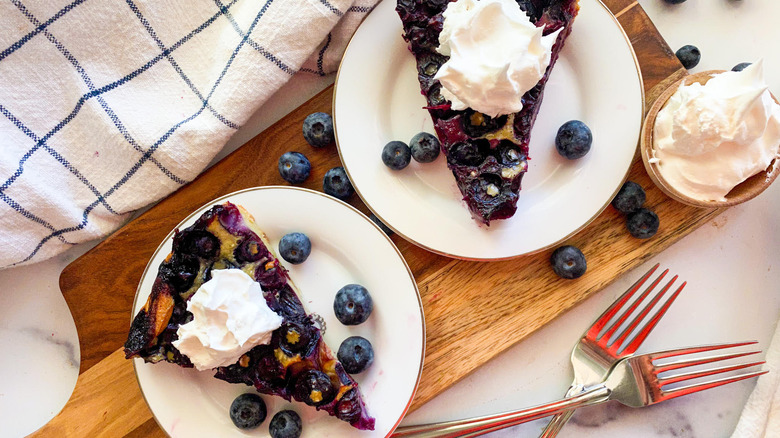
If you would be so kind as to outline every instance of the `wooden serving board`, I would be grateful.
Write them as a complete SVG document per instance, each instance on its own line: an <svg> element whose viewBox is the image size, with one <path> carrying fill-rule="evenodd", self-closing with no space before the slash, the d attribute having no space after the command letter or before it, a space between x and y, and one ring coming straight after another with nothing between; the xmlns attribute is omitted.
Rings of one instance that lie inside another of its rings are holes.
<svg viewBox="0 0 780 438"><path fill-rule="evenodd" d="M59 284L72 312L79 335L81 352L80 375L73 395L61 413L35 435L40 436L164 436L142 398L131 365L120 352L128 331L134 294L145 266L162 238L188 214L210 200L235 190L262 185L285 184L276 171L276 159L288 149L304 152L313 164L312 176L303 185L320 191L324 172L340 163L336 148L314 149L306 144L300 131L304 117L315 111L331 112L332 87L298 108L191 182L134 220L64 269ZM500 262L475 262L455 260L428 252L394 235L393 239L410 265L421 292L427 327L427 350L420 386L411 408L415 409L469 373L620 276L716 216L720 211L687 207L668 198L650 182L638 154L628 177L647 189L647 203L662 219L658 235L646 240L633 239L626 230L623 216L610 207L568 242L582 249L589 261L587 274L573 282L558 279L549 267L549 251ZM665 86L687 74L638 3L630 0L603 0L620 22L633 45L642 71L647 109ZM363 212L368 211L356 195L349 201ZM488 341L493 348L481 348ZM503 339L501 343L489 342L493 339ZM449 366L457 360L459 367Z"/></svg>

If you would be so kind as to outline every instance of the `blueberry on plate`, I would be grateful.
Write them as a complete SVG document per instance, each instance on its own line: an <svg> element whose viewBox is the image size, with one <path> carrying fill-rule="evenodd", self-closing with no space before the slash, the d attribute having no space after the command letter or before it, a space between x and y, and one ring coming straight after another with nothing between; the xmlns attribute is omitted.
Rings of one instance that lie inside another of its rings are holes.
<svg viewBox="0 0 780 438"><path fill-rule="evenodd" d="M590 151L592 143L592 133L586 124L578 120L572 120L563 124L559 129L556 136L555 141L556 148L559 154L564 157L571 160L578 159L584 156Z"/></svg>
<svg viewBox="0 0 780 438"><path fill-rule="evenodd" d="M408 145L400 141L391 141L385 145L382 151L381 156L383 163L389 168L395 170L401 170L408 166L411 160L411 151Z"/></svg>
<svg viewBox="0 0 780 438"><path fill-rule="evenodd" d="M633 237L643 239L649 238L656 234L660 224L660 221L657 215L653 211L646 208L641 208L636 211L628 215L626 225L629 232Z"/></svg>
<svg viewBox="0 0 780 438"><path fill-rule="evenodd" d="M328 170L325 175L323 181L323 189L326 194L333 196L342 200L346 200L354 193L354 189L343 167L339 166Z"/></svg>
<svg viewBox="0 0 780 438"><path fill-rule="evenodd" d="M299 264L304 262L309 256L311 252L311 240L304 234L299 232L287 233L282 237L279 243L279 254L288 262L294 264Z"/></svg>
<svg viewBox="0 0 780 438"><path fill-rule="evenodd" d="M373 301L367 289L361 285L355 284L348 284L340 289L336 294L333 307L335 315L340 322L346 325L357 325L366 321L370 315L373 309Z"/></svg>
<svg viewBox="0 0 780 438"><path fill-rule="evenodd" d="M315 147L321 148L333 143L335 141L332 117L328 114L321 112L315 112L306 117L303 123L303 135L306 141L311 145Z"/></svg>
<svg viewBox="0 0 780 438"><path fill-rule="evenodd" d="M425 132L421 132L413 136L409 144L412 156L415 161L422 163L429 163L435 161L439 155L441 146L439 140L432 134Z"/></svg>
<svg viewBox="0 0 780 438"><path fill-rule="evenodd" d="M295 411L289 410L282 410L273 416L269 424L269 432L272 438L300 438L302 431L302 424L300 416Z"/></svg>
<svg viewBox="0 0 780 438"><path fill-rule="evenodd" d="M671 4L679 4L684 2L687 0L664 0L666 3Z"/></svg>
<svg viewBox="0 0 780 438"><path fill-rule="evenodd" d="M696 46L690 45L686 45L677 50L676 55L678 59L681 63L686 69L691 69L695 67L699 63L701 56L700 50Z"/></svg>
<svg viewBox="0 0 780 438"><path fill-rule="evenodd" d="M306 156L298 152L286 152L279 158L278 165L278 170L282 178L286 181L293 184L298 184L303 182L309 177L311 169L311 165Z"/></svg>
<svg viewBox="0 0 780 438"><path fill-rule="evenodd" d="M752 64L749 62L743 62L734 66L731 70L731 71L738 72L743 70Z"/></svg>
<svg viewBox="0 0 780 438"><path fill-rule="evenodd" d="M237 428L244 429L251 429L256 427L263 422L267 415L267 411L265 403L259 395L252 393L245 393L238 396L232 403L230 409L230 417Z"/></svg>
<svg viewBox="0 0 780 438"><path fill-rule="evenodd" d="M351 336L343 341L338 350L337 357L344 367L345 371L351 374L359 373L363 371L373 363L374 357L374 352L371 343L365 338L358 336Z"/></svg>
<svg viewBox="0 0 780 438"><path fill-rule="evenodd" d="M612 202L612 206L620 212L624 214L629 214L639 209L644 203L646 199L646 193L640 185L632 181L626 181L616 195Z"/></svg>
<svg viewBox="0 0 780 438"><path fill-rule="evenodd" d="M575 279L580 277L585 273L587 266L585 257L581 250L576 247L570 245L566 245L556 249L552 254L550 260L553 270L559 277L566 279Z"/></svg>

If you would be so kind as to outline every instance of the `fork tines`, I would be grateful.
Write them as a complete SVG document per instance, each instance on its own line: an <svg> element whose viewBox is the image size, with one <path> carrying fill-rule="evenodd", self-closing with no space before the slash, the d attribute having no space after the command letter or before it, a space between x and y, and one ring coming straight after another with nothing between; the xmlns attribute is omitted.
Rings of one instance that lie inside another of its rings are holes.
<svg viewBox="0 0 780 438"><path fill-rule="evenodd" d="M604 312L597 322L588 332L587 336L615 355L619 353L624 356L634 353L647 337L663 316L683 289L687 283L683 282L643 326L639 326L661 300L677 279L677 275L673 276L652 299L636 315L620 333L616 339L610 341L616 333L636 311L642 303L658 285L668 273L668 269L664 270L622 313L618 318L607 327L610 322L623 308L658 268L660 264L656 264ZM625 341L638 326L639 330L632 340L626 346Z"/></svg>
<svg viewBox="0 0 780 438"><path fill-rule="evenodd" d="M664 386L696 379L712 376L763 365L765 361L752 362L725 366L697 371L684 372L657 378L662 391L660 397L664 400L674 398L761 375L769 372L764 370L740 373L736 375L710 380L672 389L663 389ZM723 354L697 358L683 359L653 366L656 376L661 373L748 356L760 353L760 351L743 352ZM683 356L699 353L739 347L756 344L756 341L713 345L672 350L651 354L649 358L651 362L665 358Z"/></svg>

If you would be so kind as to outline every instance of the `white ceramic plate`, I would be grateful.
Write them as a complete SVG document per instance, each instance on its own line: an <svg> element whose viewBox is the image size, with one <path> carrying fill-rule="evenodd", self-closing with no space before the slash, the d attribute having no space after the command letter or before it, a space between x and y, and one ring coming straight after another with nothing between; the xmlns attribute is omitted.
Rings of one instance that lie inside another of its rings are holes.
<svg viewBox="0 0 780 438"><path fill-rule="evenodd" d="M472 220L443 156L429 164L412 163L403 171L393 171L385 167L380 158L382 147L391 140L409 141L419 131L435 132L418 85L414 59L402 37L401 21L394 10L395 0L383 0L356 31L339 68L334 95L334 120L341 159L355 188L368 207L398 234L420 246L441 254L459 258L486 260L505 259L542 250L567 238L589 223L607 206L624 181L636 151L643 113L643 89L640 75L630 43L611 13L598 0L580 0L581 10L546 86L544 99L532 134L529 169L523 180L517 212L511 219L493 222L488 228ZM592 151L582 159L570 161L558 156L553 141L560 125L571 119L581 119L592 129L594 140Z"/></svg>
<svg viewBox="0 0 780 438"><path fill-rule="evenodd" d="M263 396L270 416L257 429L246 432L238 430L230 420L228 411L233 398L244 392L251 392L252 388L215 379L212 372L181 368L170 363L146 364L139 358L134 363L138 380L144 396L158 423L172 437L212 437L247 436L268 437L268 424L272 415L283 409L292 408L302 416L304 437L385 437L396 427L407 410L418 384L424 353L425 330L421 302L414 278L400 253L389 238L369 219L351 206L319 192L293 187L260 187L230 194L213 201L193 213L177 227L181 228L191 225L205 210L218 203L229 201L245 207L268 236L275 252L282 235L294 231L303 232L311 238L313 250L309 258L300 265L285 264L302 295L301 299L308 311L321 315L326 320L327 328L324 338L334 351L347 336L360 335L370 340L375 350L375 361L369 369L354 376L361 388L370 414L377 419L374 432L356 430L347 424L301 403L287 402L279 397ZM335 318L332 308L335 292L347 283L361 283L371 292L375 307L369 320L358 326L346 327ZM145 303L160 264L171 249L172 232L162 243L148 264L138 288L133 309L134 316Z"/></svg>

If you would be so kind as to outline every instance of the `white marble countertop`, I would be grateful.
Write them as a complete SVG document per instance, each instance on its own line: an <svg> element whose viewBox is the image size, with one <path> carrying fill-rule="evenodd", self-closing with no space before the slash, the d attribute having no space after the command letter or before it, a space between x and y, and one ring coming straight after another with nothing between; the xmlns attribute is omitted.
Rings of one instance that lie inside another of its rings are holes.
<svg viewBox="0 0 780 438"><path fill-rule="evenodd" d="M780 316L780 250L780 235L775 227L780 221L780 185L776 184L761 196L743 205L734 207L523 341L407 417L404 425L493 413L550 401L563 395L572 377L569 353L584 329L651 264L660 263L689 282L687 287L639 352L690 345L756 338L765 350ZM58 413L71 394L77 377L79 358L78 338L72 319L58 287L58 277L64 267L96 243L77 246L68 253L36 265L0 271L0 416L0 437L20 437L33 432ZM780 55L775 46L780 39L776 18L780 16L780 3L770 0L690 0L680 5L668 5L662 0L639 1L674 51L686 43L700 47L703 60L692 72L710 69L728 69L740 62L763 58L770 88L780 93ZM629 409L615 403L580 409L559 437L621 437L629 436L729 437L755 382L746 381L641 409ZM334 78L300 77L280 91L225 147L224 156L329 84ZM489 435L495 437L537 436L548 420L541 420Z"/></svg>

